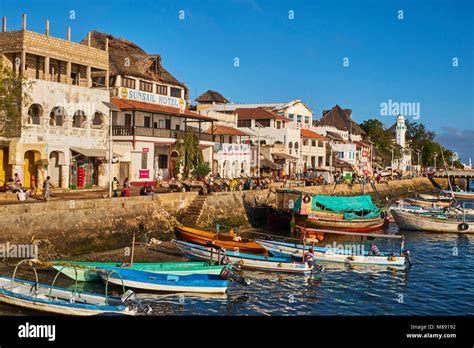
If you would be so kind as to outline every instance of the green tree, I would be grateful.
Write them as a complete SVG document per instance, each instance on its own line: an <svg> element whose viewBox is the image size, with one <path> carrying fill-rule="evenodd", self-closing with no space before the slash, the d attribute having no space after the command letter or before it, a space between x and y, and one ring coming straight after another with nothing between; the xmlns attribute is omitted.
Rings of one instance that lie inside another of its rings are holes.
<svg viewBox="0 0 474 348"><path fill-rule="evenodd" d="M15 73L15 71L10 67L4 64L0 58L0 135L7 137L19 137L21 133L22 108L28 105L30 101L30 98L28 92L32 83L22 76Z"/></svg>
<svg viewBox="0 0 474 348"><path fill-rule="evenodd" d="M182 169L182 173L185 178L189 177L191 173L195 175L196 170L200 173L204 172L204 167L203 163L205 163L201 149L199 147L199 139L195 133L190 131L177 131L176 149L179 154L179 156L174 165L174 172L179 173L180 169Z"/></svg>

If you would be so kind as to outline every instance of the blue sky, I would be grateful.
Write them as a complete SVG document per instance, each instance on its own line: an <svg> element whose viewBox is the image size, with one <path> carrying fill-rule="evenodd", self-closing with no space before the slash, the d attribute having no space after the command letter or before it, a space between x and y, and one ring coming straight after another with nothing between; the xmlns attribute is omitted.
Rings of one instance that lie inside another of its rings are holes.
<svg viewBox="0 0 474 348"><path fill-rule="evenodd" d="M131 39L149 53L161 54L163 65L180 80L188 83L192 99L208 89L217 90L232 102L279 102L299 98L308 103L318 119L323 111L337 104L352 109L354 119L359 122L369 118L377 118L388 125L394 122L394 116L382 116L380 103L389 102L417 103L420 109L420 121L437 133L443 144L459 152L464 161L474 153L474 1L450 0L385 1L375 0L348 1L218 0L156 1L135 0L95 1L0 0L0 15L7 15L9 30L21 28L21 13L28 13L28 30L43 31L45 19L50 19L50 35L65 37L68 24L72 29L72 40L79 41L92 29ZM184 10L185 20L179 20L179 10ZM240 66L234 67L234 58L239 58ZM344 58L348 58L349 66L343 66ZM294 19L289 19L290 10L294 11ZM75 11L75 18L71 20L70 11ZM453 58L457 58L458 66L453 66ZM403 11L403 19L399 19L399 10Z"/></svg>

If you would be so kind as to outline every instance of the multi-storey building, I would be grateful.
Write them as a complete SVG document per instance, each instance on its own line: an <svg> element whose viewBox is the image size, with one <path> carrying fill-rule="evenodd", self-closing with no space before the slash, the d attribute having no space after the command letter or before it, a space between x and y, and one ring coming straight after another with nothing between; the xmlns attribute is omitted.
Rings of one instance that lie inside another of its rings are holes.
<svg viewBox="0 0 474 348"><path fill-rule="evenodd" d="M106 145L109 116L109 94L107 90L109 65L107 45L97 48L90 46L90 37L82 44L71 42L69 27L66 40L49 36L49 22L46 20L45 33L41 34L27 30L26 15L23 15L22 30L7 31L5 16L0 35L0 54L3 65L26 78L27 82L23 89L27 96L21 108L21 116L17 133L6 136L8 128L12 126L9 115L3 115L0 130L0 180L6 180L18 172L24 187L39 186L47 175L51 176L52 184L57 187L68 188L88 188L94 186L105 186L107 182Z"/></svg>
<svg viewBox="0 0 474 348"><path fill-rule="evenodd" d="M135 44L125 39L119 39L107 34L92 32L91 38L92 46L101 48L107 41L109 48L111 103L121 111L112 111L113 151L122 156L114 169L114 175L121 180L128 177L133 185L153 181L160 177L167 180L180 174L174 172L174 163L180 155L175 146L179 131L190 131L196 133L205 160L212 163L214 141L213 140L213 118L198 114L188 109L186 100L188 92L186 86L180 82L163 67L160 56L148 54Z"/></svg>

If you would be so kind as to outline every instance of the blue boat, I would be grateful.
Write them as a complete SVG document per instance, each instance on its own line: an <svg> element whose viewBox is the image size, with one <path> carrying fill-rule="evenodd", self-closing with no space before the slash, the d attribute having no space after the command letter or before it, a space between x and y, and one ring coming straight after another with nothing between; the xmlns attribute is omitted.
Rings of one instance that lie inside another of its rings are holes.
<svg viewBox="0 0 474 348"><path fill-rule="evenodd" d="M183 276L168 274L159 274L151 272L122 268L107 268L100 268L106 272L100 272L101 278L106 282L118 285L136 289L158 291L181 292L210 293L225 293L228 287L229 281L223 278L219 275L205 274L196 274Z"/></svg>
<svg viewBox="0 0 474 348"><path fill-rule="evenodd" d="M230 263L237 265L242 268L249 269L269 271L294 273L307 274L311 273L314 265L307 262L298 262L290 257L278 257L266 256L242 253L235 251L224 250L219 247L217 246L203 246L192 243L175 240L171 242L178 247L188 258L200 260L211 260L211 263L215 257L218 262L221 262L223 258Z"/></svg>

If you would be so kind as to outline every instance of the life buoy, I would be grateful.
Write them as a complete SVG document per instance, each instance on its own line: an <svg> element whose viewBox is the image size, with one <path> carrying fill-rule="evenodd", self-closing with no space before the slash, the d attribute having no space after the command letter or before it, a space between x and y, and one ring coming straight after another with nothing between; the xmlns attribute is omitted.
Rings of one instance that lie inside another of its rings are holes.
<svg viewBox="0 0 474 348"><path fill-rule="evenodd" d="M469 227L469 225L465 222L461 223L458 226L458 230L462 231L466 231Z"/></svg>
<svg viewBox="0 0 474 348"><path fill-rule="evenodd" d="M355 261L355 256L351 256L347 257L348 260L351 261Z"/></svg>
<svg viewBox="0 0 474 348"><path fill-rule="evenodd" d="M305 203L309 203L311 201L311 197L307 194L305 196L304 194L303 201Z"/></svg>

